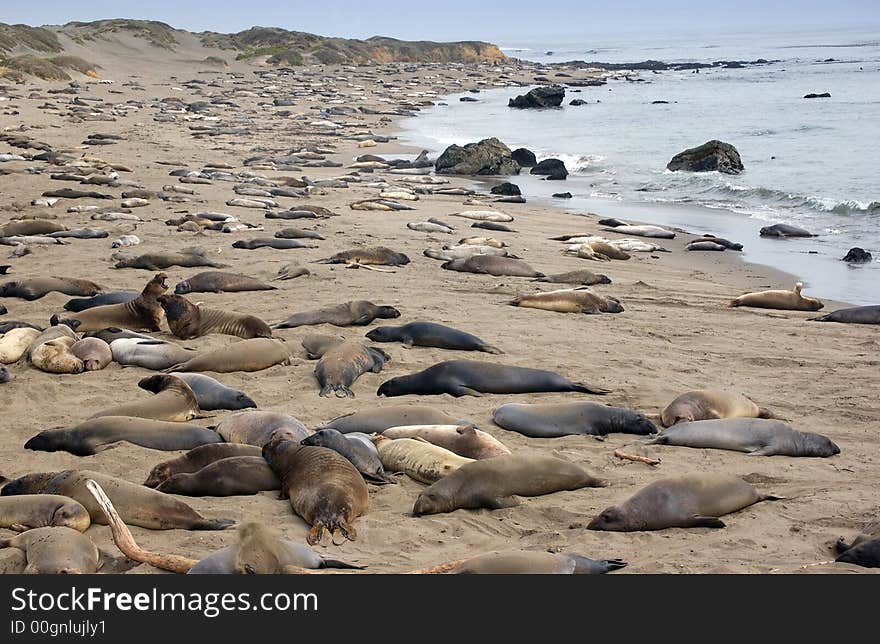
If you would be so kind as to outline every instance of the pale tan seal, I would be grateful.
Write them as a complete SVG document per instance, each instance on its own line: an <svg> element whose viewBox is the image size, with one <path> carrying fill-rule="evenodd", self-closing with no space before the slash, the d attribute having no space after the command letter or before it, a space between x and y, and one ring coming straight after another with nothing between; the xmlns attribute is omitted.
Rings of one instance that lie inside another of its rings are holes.
<svg viewBox="0 0 880 644"><path fill-rule="evenodd" d="M197 400L192 390L182 379L166 374L158 374L141 379L137 385L142 389L152 392L156 395L146 400L119 405L92 415L91 418L110 416L123 417L127 416L173 422L186 422L195 418L204 417L203 412L199 409Z"/></svg>
<svg viewBox="0 0 880 644"><path fill-rule="evenodd" d="M474 462L474 459L462 457L444 448L433 444L421 438L408 438L390 439L381 434L373 438L384 470L391 472L402 472L411 478L422 483L431 484L455 471L463 465Z"/></svg>
<svg viewBox="0 0 880 644"><path fill-rule="evenodd" d="M461 456L471 459L477 460L510 454L510 450L505 445L489 434L478 429L473 425L456 425L441 424L437 425L416 425L392 427L384 430L381 435L391 439L410 438L421 438Z"/></svg>
<svg viewBox="0 0 880 644"><path fill-rule="evenodd" d="M772 413L760 407L742 394L734 392L710 389L701 389L687 392L678 396L664 408L661 414L661 422L664 427L669 427L679 422L688 422L704 420L728 418L773 418Z"/></svg>
<svg viewBox="0 0 880 644"><path fill-rule="evenodd" d="M71 352L71 348L76 342L75 338L60 337L48 341L39 343L29 351L29 359L32 365L42 371L55 374L75 374L82 373L85 369L83 361Z"/></svg>
<svg viewBox="0 0 880 644"><path fill-rule="evenodd" d="M247 372L260 371L278 365L289 365L291 358L291 349L284 340L265 338L255 338L239 341L225 347L204 353L201 353L185 362L172 366L164 371L199 372L205 371L223 373L228 373L240 371Z"/></svg>
<svg viewBox="0 0 880 644"><path fill-rule="evenodd" d="M23 572L27 574L85 574L96 573L101 566L101 553L89 537L76 530L65 527L42 527L29 530L9 539L0 539L0 548L17 548L25 552L27 564Z"/></svg>
<svg viewBox="0 0 880 644"><path fill-rule="evenodd" d="M731 301L729 307L735 307L744 306L749 307L788 310L815 311L824 308L824 303L817 299L801 295L801 291L804 286L802 282L797 282L792 290L771 290L749 293L740 296Z"/></svg>
<svg viewBox="0 0 880 644"><path fill-rule="evenodd" d="M67 527L83 532L90 526L91 520L87 510L78 502L68 497L51 494L34 494L19 496L0 496L0 527L9 529L22 530L43 527Z"/></svg>
<svg viewBox="0 0 880 644"><path fill-rule="evenodd" d="M594 292L587 287L581 287L573 289L563 289L530 295L517 296L507 304L524 308L533 308L556 312L592 314L603 313L622 313L624 309L617 298L609 296L603 296Z"/></svg>
<svg viewBox="0 0 880 644"><path fill-rule="evenodd" d="M24 356L31 344L40 336L41 332L36 329L24 327L11 329L0 337L0 364L11 364L16 362Z"/></svg>

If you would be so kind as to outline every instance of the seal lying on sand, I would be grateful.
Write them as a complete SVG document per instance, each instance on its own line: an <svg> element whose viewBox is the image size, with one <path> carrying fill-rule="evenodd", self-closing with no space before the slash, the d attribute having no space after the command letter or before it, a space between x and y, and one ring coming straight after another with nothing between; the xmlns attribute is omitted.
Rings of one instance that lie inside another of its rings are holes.
<svg viewBox="0 0 880 644"><path fill-rule="evenodd" d="M570 435L606 435L610 433L625 433L643 435L657 433L657 427L641 413L618 407L613 407L591 402L575 402L573 403L521 404L512 403L499 406L493 413L493 422L502 427L529 437L548 438Z"/></svg>
<svg viewBox="0 0 880 644"><path fill-rule="evenodd" d="M403 266L410 263L410 259L405 254L397 252L385 247L378 246L355 249L340 252L328 258L317 260L317 263L331 264L350 263L369 265Z"/></svg>
<svg viewBox="0 0 880 644"><path fill-rule="evenodd" d="M620 559L604 560L595 560L576 554L520 551L489 553L473 557L457 563L448 573L453 574L603 574L624 568L628 564Z"/></svg>
<svg viewBox="0 0 880 644"><path fill-rule="evenodd" d="M178 283L175 287L175 294L181 295L190 293L201 292L217 293L224 292L237 292L271 290L277 290L276 287L266 284L254 278L245 275L215 271L209 271L200 273Z"/></svg>
<svg viewBox="0 0 880 644"><path fill-rule="evenodd" d="M730 302L729 307L735 307L742 306L773 309L811 311L816 311L821 309L825 306L819 299L802 296L801 291L804 286L802 282L797 282L792 290L770 290L750 293L739 296Z"/></svg>
<svg viewBox="0 0 880 644"><path fill-rule="evenodd" d="M579 270L559 274L547 275L538 278L534 281L542 282L576 284L587 286L599 284L608 284L612 283L611 279L605 275L594 273L588 270Z"/></svg>
<svg viewBox="0 0 880 644"><path fill-rule="evenodd" d="M0 497L0 528L23 530L42 527L67 527L82 532L88 529L91 523L90 517L86 509L78 502L68 497L51 494L28 494L30 495Z"/></svg>
<svg viewBox="0 0 880 644"><path fill-rule="evenodd" d="M573 382L553 372L535 369L464 360L453 360L439 363L420 372L390 379L381 385L376 394L380 396L423 395L436 395L446 393L456 397L467 395L477 396L482 393L503 394L566 391L589 393L603 395L610 391L579 382Z"/></svg>
<svg viewBox="0 0 880 644"><path fill-rule="evenodd" d="M734 512L764 500L774 500L779 497L760 494L749 484L740 478L732 475L693 474L658 480L642 489L620 506L613 506L605 510L590 522L587 529L623 532L657 530L674 527L686 528L697 527L724 528L725 524L718 517Z"/></svg>
<svg viewBox="0 0 880 644"><path fill-rule="evenodd" d="M83 361L71 352L71 348L76 342L75 338L65 337L59 337L46 341L42 341L38 338L28 350L28 357L30 364L39 369L48 373L59 374L75 374L82 373L85 369Z"/></svg>
<svg viewBox="0 0 880 644"><path fill-rule="evenodd" d="M353 398L356 394L349 388L361 374L368 372L379 373L386 362L390 361L390 356L381 349L371 347L360 341L347 341L341 338L319 335L309 335L301 341L310 359L319 359L314 374L321 388L319 395L325 397L333 393L338 397Z"/></svg>
<svg viewBox="0 0 880 644"><path fill-rule="evenodd" d="M261 456L235 456L215 461L192 473L179 473L171 476L155 487L158 491L170 494L178 494L188 496L226 496L251 495L263 491L276 490L280 488L279 479Z"/></svg>
<svg viewBox="0 0 880 644"><path fill-rule="evenodd" d="M17 362L28 350L30 346L41 334L40 330L25 327L11 329L5 332L0 339L0 364L11 364Z"/></svg>
<svg viewBox="0 0 880 644"><path fill-rule="evenodd" d="M359 300L344 303L339 305L301 313L295 313L282 322L272 325L272 329L294 328L300 326L322 324L330 324L341 327L355 325L363 326L369 324L377 318L386 319L400 317L400 313L396 308L389 306L380 306L368 301Z"/></svg>
<svg viewBox="0 0 880 644"><path fill-rule="evenodd" d="M359 440L351 436L346 436L333 429L327 428L318 431L299 442L304 446L319 446L334 450L346 458L354 465L367 481L377 484L395 483L386 473L377 451L370 448Z"/></svg>
<svg viewBox="0 0 880 644"><path fill-rule="evenodd" d="M51 324L66 324L78 332L99 331L108 327L118 327L137 330L159 331L164 312L156 299L167 290L168 274L158 273L146 285L138 297L127 302L94 307L61 319L57 316L52 316Z"/></svg>
<svg viewBox="0 0 880 644"><path fill-rule="evenodd" d="M358 432L369 433L381 433L388 428L409 425L457 425L470 423L470 421L453 416L429 406L423 405L392 405L379 408L369 408L355 413L351 413L335 418L317 429L332 428L343 433Z"/></svg>
<svg viewBox="0 0 880 644"><path fill-rule="evenodd" d="M835 543L835 551L840 555L836 558L836 562L850 563L866 567L876 568L880 567L880 522L875 521L864 529L855 539L848 543L842 537Z"/></svg>
<svg viewBox="0 0 880 644"><path fill-rule="evenodd" d="M105 514L86 487L87 479L94 479L105 491L125 523L155 530L177 529L200 530L222 530L234 524L232 519L207 519L184 503L169 496L139 485L97 472L86 470L66 470L60 472L38 473L29 474L9 482L0 491L1 496L29 494L57 494L73 498L87 509L93 523L107 525Z"/></svg>
<svg viewBox="0 0 880 644"><path fill-rule="evenodd" d="M189 385L196 397L200 409L205 411L222 410L238 410L257 407L256 403L245 393L236 389L224 385L213 378L202 374L177 372L168 374L178 377Z"/></svg>
<svg viewBox="0 0 880 644"><path fill-rule="evenodd" d="M27 574L83 574L96 573L101 566L101 553L89 537L76 530L65 527L42 527L29 530L11 538L0 540L0 548L17 548L25 552L27 564L23 572Z"/></svg>
<svg viewBox="0 0 880 644"><path fill-rule="evenodd" d="M231 443L241 443L263 447L271 438L280 436L298 442L312 433L295 417L283 413L264 411L244 411L225 416L217 426L216 430L223 439Z"/></svg>
<svg viewBox="0 0 880 644"><path fill-rule="evenodd" d="M272 338L272 331L266 323L254 316L197 306L180 295L166 295L160 296L157 300L164 310L168 325L173 334L182 339L190 339L213 333L231 335L247 339L260 337L265 338Z"/></svg>
<svg viewBox="0 0 880 644"><path fill-rule="evenodd" d="M421 438L409 438L389 439L382 435L378 435L372 438L383 466L389 472L402 472L411 478L422 483L431 484L455 471L461 466L475 461L431 443Z"/></svg>
<svg viewBox="0 0 880 644"><path fill-rule="evenodd" d="M565 490L575 490L587 487L605 487L607 483L590 475L578 465L553 457L531 453L523 453L475 461L461 466L454 472L426 488L417 498L413 510L415 516L448 512L458 509L498 509L518 505L519 501L515 496L538 496Z"/></svg>
<svg viewBox="0 0 880 644"><path fill-rule="evenodd" d="M264 338L254 338L236 342L228 346L204 353L200 353L185 362L171 366L165 371L200 372L205 371L223 373L228 373L240 371L247 372L261 371L276 365L290 365L291 349L283 340Z"/></svg>
<svg viewBox="0 0 880 644"><path fill-rule="evenodd" d="M533 308L559 312L592 314L603 313L622 313L624 309L617 298L609 296L603 296L593 292L586 286L573 289L564 289L530 295L519 296L508 302L508 304L524 308Z"/></svg>
<svg viewBox="0 0 880 644"><path fill-rule="evenodd" d="M7 282L0 286L0 297L14 297L32 301L39 299L52 292L59 292L66 295L75 296L93 296L98 294L104 289L99 285L87 280L56 277L36 277Z"/></svg>
<svg viewBox="0 0 880 644"><path fill-rule="evenodd" d="M664 427L670 427L679 422L687 422L727 418L771 418L772 414L741 394L727 391L706 389L687 392L678 396L661 411L661 422Z"/></svg>
<svg viewBox="0 0 880 644"><path fill-rule="evenodd" d="M109 345L104 341L98 338L84 338L74 343L70 348L70 352L82 361L85 371L94 371L103 369L113 361L112 351Z"/></svg>
<svg viewBox="0 0 880 644"><path fill-rule="evenodd" d="M401 342L407 347L417 346L432 347L454 350L479 351L494 354L503 353L499 348L493 347L474 335L443 325L429 322L412 322L401 326L382 326L372 330L365 335L368 339L379 342Z"/></svg>
<svg viewBox="0 0 880 644"><path fill-rule="evenodd" d="M448 270L481 274L487 274L495 276L510 276L539 278L544 277L543 273L537 271L525 262L521 260L508 257L503 257L492 255L476 255L461 259L455 259L442 263L441 268Z"/></svg>
<svg viewBox="0 0 880 644"><path fill-rule="evenodd" d="M113 339L109 337L112 355L114 361L123 366L137 366L153 370L163 370L186 361L198 355L195 351L190 350L173 343L154 339L126 338Z"/></svg>
<svg viewBox="0 0 880 644"><path fill-rule="evenodd" d="M390 439L411 438L420 438L466 458L477 460L510 454L510 450L499 441L489 434L478 429L472 425L411 425L392 427L385 430L380 434Z"/></svg>
<svg viewBox="0 0 880 644"><path fill-rule="evenodd" d="M839 447L826 437L815 433L797 431L779 421L756 418L733 418L679 423L667 429L657 436L647 441L648 444L654 444L701 448L711 448L745 452L752 456L769 456L780 455L796 457L827 457L840 453Z"/></svg>
<svg viewBox="0 0 880 644"><path fill-rule="evenodd" d="M139 256L126 256L121 253L117 254L118 260L114 267L118 269L131 268L154 271L166 269L173 266L186 267L199 267L204 266L216 268L222 268L226 265L211 261L200 251L193 250L189 252L144 254Z"/></svg>
<svg viewBox="0 0 880 644"><path fill-rule="evenodd" d="M809 321L832 322L859 324L880 324L880 305L872 305L840 309L829 314L816 318L810 318Z"/></svg>
<svg viewBox="0 0 880 644"><path fill-rule="evenodd" d="M191 388L182 379L166 374L159 374L143 378L137 383L140 388L157 394L148 399L120 405L111 408L94 414L91 418L96 418L108 416L126 416L174 422L186 422L195 418L203 417L196 398Z"/></svg>
<svg viewBox="0 0 880 644"><path fill-rule="evenodd" d="M153 467L143 485L154 488L169 478L177 474L190 473L196 472L208 465L219 460L241 456L261 456L262 451L261 447L243 444L222 442L203 445L196 447L179 457L160 463Z"/></svg>

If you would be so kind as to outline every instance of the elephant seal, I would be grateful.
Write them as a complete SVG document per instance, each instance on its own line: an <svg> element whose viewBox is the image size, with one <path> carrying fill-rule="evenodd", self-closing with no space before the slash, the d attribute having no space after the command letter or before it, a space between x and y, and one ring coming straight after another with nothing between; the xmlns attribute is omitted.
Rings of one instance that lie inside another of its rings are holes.
<svg viewBox="0 0 880 644"><path fill-rule="evenodd" d="M802 228L786 224L775 224L760 229L760 236L765 237L814 237L818 236Z"/></svg>
<svg viewBox="0 0 880 644"><path fill-rule="evenodd" d="M362 432L367 434L384 432L387 428L409 425L457 425L471 423L467 420L455 417L431 407L423 405L394 405L380 408L372 408L338 417L322 425L317 429L330 428L335 429L344 434L354 432Z"/></svg>
<svg viewBox="0 0 880 644"><path fill-rule="evenodd" d="M324 240L325 238L315 231L290 227L274 232L274 237L281 239L309 239Z"/></svg>
<svg viewBox="0 0 880 644"><path fill-rule="evenodd" d="M38 341L28 349L29 362L36 368L48 373L59 374L81 374L85 369L83 361L71 352L71 348L76 342L74 338L66 337L59 337L54 339L42 342Z"/></svg>
<svg viewBox="0 0 880 644"><path fill-rule="evenodd" d="M12 330L20 328L27 328L37 330L38 332L42 332L43 328L27 322L13 320L13 321L0 322L0 335L5 334Z"/></svg>
<svg viewBox="0 0 880 644"><path fill-rule="evenodd" d="M221 373L241 372L252 372L264 370L276 365L290 365L291 351L283 340L267 338L254 338L239 341L222 348L198 354L186 361L172 366L165 371L200 372L205 371Z"/></svg>
<svg viewBox="0 0 880 644"><path fill-rule="evenodd" d="M110 346L104 341L98 338L84 338L74 343L70 348L70 352L82 361L84 366L84 371L95 371L103 369L113 361L113 355Z"/></svg>
<svg viewBox="0 0 880 644"><path fill-rule="evenodd" d="M123 441L147 448L168 451L191 449L200 445L222 442L222 438L213 430L199 426L139 417L110 415L89 419L69 428L59 428L44 430L31 438L23 445L27 449L50 452L65 451L78 456L88 456L93 455L119 442Z"/></svg>
<svg viewBox="0 0 880 644"><path fill-rule="evenodd" d="M138 383L139 388L156 394L146 400L119 405L92 415L91 419L109 416L124 416L174 422L186 422L195 418L203 417L202 410L199 409L197 400L191 388L182 379L166 374L158 374L141 379Z"/></svg>
<svg viewBox="0 0 880 644"><path fill-rule="evenodd" d="M516 232L516 231L505 225L501 223L486 221L479 221L471 224L471 228L476 228L489 230L503 232Z"/></svg>
<svg viewBox="0 0 880 644"><path fill-rule="evenodd" d="M865 567L876 568L880 567L880 538L876 538L871 540L862 542L857 545L848 548L835 559L836 562L849 563Z"/></svg>
<svg viewBox="0 0 880 644"><path fill-rule="evenodd" d="M733 392L707 389L686 392L677 397L661 411L661 422L664 427L670 427L679 422L687 422L727 418L771 418L773 413L761 408L752 401L741 394Z"/></svg>
<svg viewBox="0 0 880 644"><path fill-rule="evenodd" d="M282 322L272 325L273 329L293 328L306 325L329 324L342 327L355 325L364 326L378 318L385 319L400 317L400 312L393 307L376 305L369 301L357 300L326 308L300 313L293 314Z"/></svg>
<svg viewBox="0 0 880 644"><path fill-rule="evenodd" d="M261 456L235 456L214 461L196 472L174 474L155 487L160 492L190 496L214 496L218 497L256 494L261 491L276 490L280 488L279 479Z"/></svg>
<svg viewBox="0 0 880 644"><path fill-rule="evenodd" d="M573 382L553 372L535 369L465 360L452 360L436 364L420 372L390 379L381 385L377 392L377 396L428 395L450 394L455 397L470 395L478 396L482 393L502 394L568 391L604 395L610 391L580 382Z"/></svg>
<svg viewBox="0 0 880 644"><path fill-rule="evenodd" d="M413 322L400 326L380 326L367 333L366 338L378 342L401 342L408 348L415 346L433 347L453 350L478 351L494 354L504 353L499 349L489 345L478 337L451 327L429 322Z"/></svg>
<svg viewBox="0 0 880 644"><path fill-rule="evenodd" d="M721 528L726 526L718 517L734 512L764 500L774 500L779 497L759 494L750 484L733 475L691 474L658 480L642 489L621 505L609 507L591 521L587 529L622 532L658 530L675 527L684 528L700 527Z"/></svg>
<svg viewBox="0 0 880 644"><path fill-rule="evenodd" d="M551 275L547 275L538 278L534 281L553 283L576 284L586 286L601 284L611 284L612 280L605 275L594 273L588 270L578 270L569 272Z"/></svg>
<svg viewBox="0 0 880 644"><path fill-rule="evenodd" d="M667 239L671 239L675 238L675 232L658 226L650 225L622 225L614 227L602 229L603 231L635 236L642 237Z"/></svg>
<svg viewBox="0 0 880 644"><path fill-rule="evenodd" d="M56 315L52 317L52 324L66 324L80 333L88 331L98 331L110 327L120 327L130 329L144 329L150 331L160 331L159 325L164 315L162 308L156 299L167 290L168 274L158 272L146 285L138 297L128 302L99 306L82 311L61 319Z"/></svg>
<svg viewBox="0 0 880 644"><path fill-rule="evenodd" d="M118 339L136 339L148 341L156 341L153 336L117 327L108 327L97 331L90 331L82 333L82 337L95 337L103 340L109 344Z"/></svg>
<svg viewBox="0 0 880 644"><path fill-rule="evenodd" d="M190 339L213 333L232 335L246 339L257 338L272 338L272 331L267 324L255 316L239 314L218 309L212 309L195 305L181 295L160 295L157 300L164 310L167 323L173 334L182 339Z"/></svg>
<svg viewBox="0 0 880 644"><path fill-rule="evenodd" d="M507 304L523 308L533 308L557 312L593 314L602 313L622 313L624 309L619 300L610 296L603 296L593 292L587 287L580 287L573 289L564 289L530 295L517 296Z"/></svg>
<svg viewBox="0 0 880 644"><path fill-rule="evenodd" d="M7 367L3 366L0 366L0 384L4 384L9 382L12 377Z"/></svg>
<svg viewBox="0 0 880 644"><path fill-rule="evenodd" d="M318 248L317 244L310 244L301 242L296 239L286 239L271 237L273 238L259 238L248 240L238 240L233 243L232 247L238 249L254 250L262 248L269 248L281 250L289 249Z"/></svg>
<svg viewBox="0 0 880 644"><path fill-rule="evenodd" d="M743 244L730 241L724 238L720 238L710 234L704 234L702 237L702 241L708 241L715 244L720 245L727 249L739 251L743 250ZM699 240L693 240L689 245L693 243Z"/></svg>
<svg viewBox="0 0 880 644"><path fill-rule="evenodd" d="M393 427L385 430L380 434L390 439L413 438L420 438L440 447L444 448L456 454L473 460L477 460L510 454L510 450L499 441L489 434L478 429L473 425L410 425Z"/></svg>
<svg viewBox="0 0 880 644"><path fill-rule="evenodd" d="M281 413L266 411L242 411L224 417L216 427L217 433L226 441L232 443L240 443L262 447L274 436L280 436L293 441L299 441L309 436L311 432L295 417Z"/></svg>
<svg viewBox="0 0 880 644"><path fill-rule="evenodd" d="M535 438L551 438L570 435L585 435L602 436L612 433L624 433L642 435L653 434L658 431L652 422L641 413L622 408L609 406L591 402L575 402L571 403L523 404L512 403L503 405L493 411L493 421L502 428Z"/></svg>
<svg viewBox="0 0 880 644"><path fill-rule="evenodd" d="M239 410L257 407L256 403L244 392L228 387L211 377L195 373L172 372L168 375L177 377L187 383L193 391L200 409L204 411L225 410Z"/></svg>
<svg viewBox="0 0 880 644"><path fill-rule="evenodd" d="M47 235L56 232L67 230L66 226L54 221L43 219L34 219L32 220L23 220L11 221L0 226L0 237Z"/></svg>
<svg viewBox="0 0 880 644"><path fill-rule="evenodd" d="M516 495L529 497L543 495L565 490L575 490L587 487L605 487L607 483L590 475L578 465L553 457L531 453L507 455L489 459L479 460L463 465L459 469L426 488L416 500L413 510L414 516L450 512L459 509L497 509L519 505Z"/></svg>
<svg viewBox="0 0 880 644"><path fill-rule="evenodd" d="M126 256L120 253L113 257L119 258L114 267L118 269L131 268L154 271L163 270L174 266L190 268L200 267L222 268L226 266L207 259L202 251L194 252L166 253L145 254L137 256Z"/></svg>
<svg viewBox="0 0 880 644"><path fill-rule="evenodd" d="M276 287L266 284L254 278L245 275L216 271L209 271L197 274L176 284L174 293L180 295L199 292L217 293L226 292L238 292L272 290L277 290Z"/></svg>
<svg viewBox="0 0 880 644"><path fill-rule="evenodd" d="M329 532L334 543L340 545L346 539L353 541L358 537L353 524L356 518L367 511L368 493L363 477L347 458L328 448L301 445L295 441L276 436L263 447L263 456L282 481L282 496L288 497L293 511L307 522L311 527L307 540L310 545L322 542L325 531Z"/></svg>
<svg viewBox="0 0 880 644"><path fill-rule="evenodd" d="M440 266L446 270L479 274L488 274L494 276L510 276L538 278L543 277L543 273L537 271L525 262L521 260L509 257L503 257L495 255L474 255L469 257L447 261Z"/></svg>
<svg viewBox="0 0 880 644"><path fill-rule="evenodd" d="M874 305L870 306L863 306L840 309L826 315L816 318L809 318L809 321L831 322L835 322L857 324L880 324L880 305Z"/></svg>
<svg viewBox="0 0 880 644"><path fill-rule="evenodd" d="M52 292L57 292L72 296L93 296L98 294L104 289L100 285L81 279L54 277L36 277L7 282L0 286L0 297L13 297L33 301L39 299Z"/></svg>
<svg viewBox="0 0 880 644"><path fill-rule="evenodd" d="M31 345L41 334L39 330L27 327L22 327L9 330L0 337L0 364L11 364L17 362L28 350Z"/></svg>
<svg viewBox="0 0 880 644"><path fill-rule="evenodd" d="M126 524L157 530L177 529L198 530L222 530L234 524L232 519L207 519L185 503L151 489L114 477L88 470L67 470L59 472L29 474L9 482L0 491L1 496L28 494L57 494L73 498L85 507L94 523L107 525L107 520L101 508L86 487L85 482L91 478L101 486Z"/></svg>
<svg viewBox="0 0 880 644"><path fill-rule="evenodd" d="M319 430L299 442L303 445L323 447L334 450L349 460L358 470L367 481L380 485L395 482L386 473L377 451L368 447L359 440L350 436L346 436L333 429L328 428Z"/></svg>
<svg viewBox="0 0 880 644"><path fill-rule="evenodd" d="M410 263L409 257L402 253L397 252L385 247L379 246L375 247L367 247L339 252L328 258L317 260L316 263L332 264L351 263L355 264L372 265L403 266Z"/></svg>
<svg viewBox="0 0 880 644"><path fill-rule="evenodd" d="M402 472L411 478L422 483L431 484L452 473L465 464L474 462L474 459L463 457L451 451L420 438L405 438L391 439L378 434L373 440L383 467L389 472Z"/></svg>
<svg viewBox="0 0 880 644"><path fill-rule="evenodd" d="M699 239L701 240L694 240L687 245L685 249L687 251L725 251L726 247L711 240Z"/></svg>
<svg viewBox="0 0 880 644"><path fill-rule="evenodd" d="M314 374L321 388L319 394L323 398L333 393L338 397L354 398L356 394L349 388L359 376L367 372L379 373L386 362L392 358L381 349L370 347L359 341L347 341L329 336L309 335L302 342L309 359L319 359Z"/></svg>
<svg viewBox="0 0 880 644"><path fill-rule="evenodd" d="M241 456L261 456L261 447L236 443L219 442L202 445L194 448L177 458L162 462L153 467L143 485L154 488L169 478L177 474L194 473L214 462L223 459Z"/></svg>
<svg viewBox="0 0 880 644"><path fill-rule="evenodd" d="M64 309L73 312L78 312L99 306L129 302L137 297L141 293L134 291L115 291L113 292L103 293L87 298L72 299L65 303Z"/></svg>
<svg viewBox="0 0 880 644"><path fill-rule="evenodd" d="M361 567L337 560L325 558L308 546L284 539L275 531L259 523L252 522L241 525L237 532L238 538L237 543L218 551L201 560L189 570L187 574L282 574L288 572L297 572L302 569L360 569Z"/></svg>
<svg viewBox="0 0 880 644"><path fill-rule="evenodd" d="M624 568L628 564L620 559L604 560L595 560L576 554L520 551L489 553L473 557L460 562L448 572L452 574L603 574Z"/></svg>
<svg viewBox="0 0 880 644"><path fill-rule="evenodd" d="M27 531L8 539L0 539L0 548L17 548L25 552L27 563L24 574L86 574L98 572L101 562L101 553L89 537L76 530L65 527L41 527Z"/></svg>
<svg viewBox="0 0 880 644"><path fill-rule="evenodd" d="M114 361L123 366L137 366L153 370L163 370L186 361L197 356L197 352L184 348L172 343L154 339L128 338L113 339L108 337L112 354Z"/></svg>
<svg viewBox="0 0 880 644"><path fill-rule="evenodd" d="M828 457L840 453L840 448L825 436L814 433L797 431L779 421L759 418L730 418L679 423L667 429L657 436L647 441L648 444L653 444L700 448L711 448L745 452L752 456Z"/></svg>
<svg viewBox="0 0 880 644"><path fill-rule="evenodd" d="M790 310L815 311L822 309L824 305L819 299L802 296L801 291L804 286L802 282L797 282L792 290L771 290L749 293L740 296L731 301L729 307L735 307L744 306L760 308Z"/></svg>
<svg viewBox="0 0 880 644"><path fill-rule="evenodd" d="M43 527L66 527L82 532L86 531L92 522L86 509L78 502L68 497L51 494L34 494L32 495L0 497L0 527L8 529L29 529Z"/></svg>

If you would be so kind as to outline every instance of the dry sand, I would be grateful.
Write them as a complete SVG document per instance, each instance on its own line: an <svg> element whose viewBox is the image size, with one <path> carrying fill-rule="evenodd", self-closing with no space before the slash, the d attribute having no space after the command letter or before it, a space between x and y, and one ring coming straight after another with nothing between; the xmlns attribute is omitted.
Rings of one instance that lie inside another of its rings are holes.
<svg viewBox="0 0 880 644"><path fill-rule="evenodd" d="M221 381L249 392L262 409L287 412L312 427L348 412L407 402L427 404L472 420L516 451L533 450L569 459L610 480L611 486L531 498L512 509L467 511L417 518L409 514L422 485L404 478L398 486L370 487L370 510L356 522L359 540L328 548L327 555L368 566L369 572L399 572L499 549L570 551L597 558L622 558L630 563L625 572L755 573L800 571L803 565L832 558L828 545L841 535L852 535L878 514L878 330L869 326L806 323L809 314L725 308L728 300L746 290L790 287L792 279L766 268L742 263L734 253L683 253L688 234L664 243L673 253L637 254L629 261L597 263L562 255L560 244L547 238L565 233L599 231L594 219L529 204L494 204L515 217L515 233L495 233L533 266L548 274L584 268L608 274L614 281L595 290L622 299L624 314L587 316L514 308L504 304L511 296L555 288L520 278L482 276L445 271L421 252L472 233L468 221L448 215L470 208L462 197L424 196L409 213L350 211L348 203L377 195L377 189L325 189L305 200L278 198L286 208L305 202L325 206L340 215L315 222L264 220L261 211L224 206L235 184L219 181L210 186L194 185L199 195L192 203L153 202L135 212L147 221L135 231L143 242L135 253L198 246L233 270L268 280L287 262L308 266L313 275L278 283L279 291L191 296L196 301L278 321L295 312L360 298L398 307L403 316L390 324L429 319L471 332L506 351L499 356L382 344L393 358L381 374L365 374L353 386L357 399L319 398L312 364L299 349L292 366L220 376ZM303 75L260 81L242 64L243 79L223 91L240 108L212 107L221 124L251 128L249 136L192 137L180 113L176 123L156 123L152 106L111 122L72 122L64 110L70 95L47 95L50 84L8 87L2 122L7 129L29 124L26 134L54 145L132 167L124 176L155 190L176 181L157 160L173 159L193 169L218 161L244 169L242 160L264 149L279 153L305 145L333 145L332 159L348 164L360 153L394 155L395 143L360 150L350 136L358 130L393 134L391 116L350 115L330 118L353 125L331 135L309 125L334 98L287 90ZM840 445L841 455L831 458L754 458L728 451L654 447L648 453L663 460L658 467L619 461L611 453L635 439L618 433L601 442L589 437L532 440L492 425L491 411L501 403L594 400L656 414L679 393L704 386L739 390L803 430L824 433ZM101 372L56 376L19 364L10 366L14 379L0 388L3 429L0 474L12 478L31 472L85 467L141 483L154 464L177 455L123 444L91 457L23 450L24 441L43 428L74 425L99 410L148 395L135 385L149 371L112 364ZM592 516L658 478L691 472L723 472L750 476L760 490L787 497L782 501L755 505L724 519L728 527L624 534L586 531ZM614 390L610 395L546 394L510 396L376 398L381 382L453 358L472 358L551 370ZM384 68L312 69L306 84L324 78L322 90L333 89L340 105L394 108L396 103L431 99L418 91L451 92L482 78L529 78L531 68L393 66ZM87 277L112 289L141 289L151 272L112 269L110 240L131 227L64 212L69 204L94 202L62 200L47 213L70 227L100 225L111 231L109 240L72 240L68 246L36 247L30 256L1 261L15 266L8 279L40 275ZM138 63L139 53L105 48L99 61L114 85L91 85L81 93L114 102L178 96L185 101L205 99L181 84L191 78L232 80L228 70L200 74L208 68L186 63L217 51L158 54ZM206 516L266 523L303 542L309 529L274 492L254 496L186 499ZM235 532L154 531L132 528L142 547L200 558L234 541ZM79 185L49 180L47 172L0 175L0 222L42 210L25 204L46 190ZM413 262L389 274L310 263L344 249L378 243L406 253ZM265 233L183 233L163 224L170 216L206 210L229 212L266 228ZM313 228L326 237L317 250L232 250L233 240L271 234L288 225ZM21 319L44 324L69 298L56 293L34 302L6 298L9 313L0 320ZM408 230L405 223L433 216L458 224L460 236L429 235ZM364 328L315 327L278 332L293 345L314 330L359 338L383 320ZM92 132L118 133L127 141L84 151L79 143ZM269 177L308 175L312 179L336 177L350 170L305 168L302 172L264 172ZM201 350L235 342L235 338L211 336L182 343ZM101 546L113 550L107 526L93 526L87 533ZM866 572L858 567L836 564L809 568L813 572ZM295 98L292 108L257 106L285 94ZM170 268L171 284L203 270ZM45 164L21 162L1 164L7 171ZM374 82L381 78L400 87L396 92ZM134 77L147 91L122 86ZM47 98L61 109L37 109ZM158 572L143 564L132 572ZM470 185L454 177L451 185Z"/></svg>

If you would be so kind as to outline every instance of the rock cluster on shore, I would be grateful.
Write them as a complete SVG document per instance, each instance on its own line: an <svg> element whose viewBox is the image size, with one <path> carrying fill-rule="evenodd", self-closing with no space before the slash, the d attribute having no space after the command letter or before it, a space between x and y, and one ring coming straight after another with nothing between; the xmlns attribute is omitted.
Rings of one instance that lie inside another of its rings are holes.
<svg viewBox="0 0 880 644"><path fill-rule="evenodd" d="M436 160L435 169L438 174L473 175L514 175L520 173L520 165L512 156L510 149L498 139L493 137L476 143L470 143L463 146L453 145L448 147Z"/></svg>
<svg viewBox="0 0 880 644"><path fill-rule="evenodd" d="M565 87L558 85L544 86L535 88L524 95L520 95L515 98L509 99L508 107L522 109L536 109L556 107L560 107L564 99L565 93Z"/></svg>

